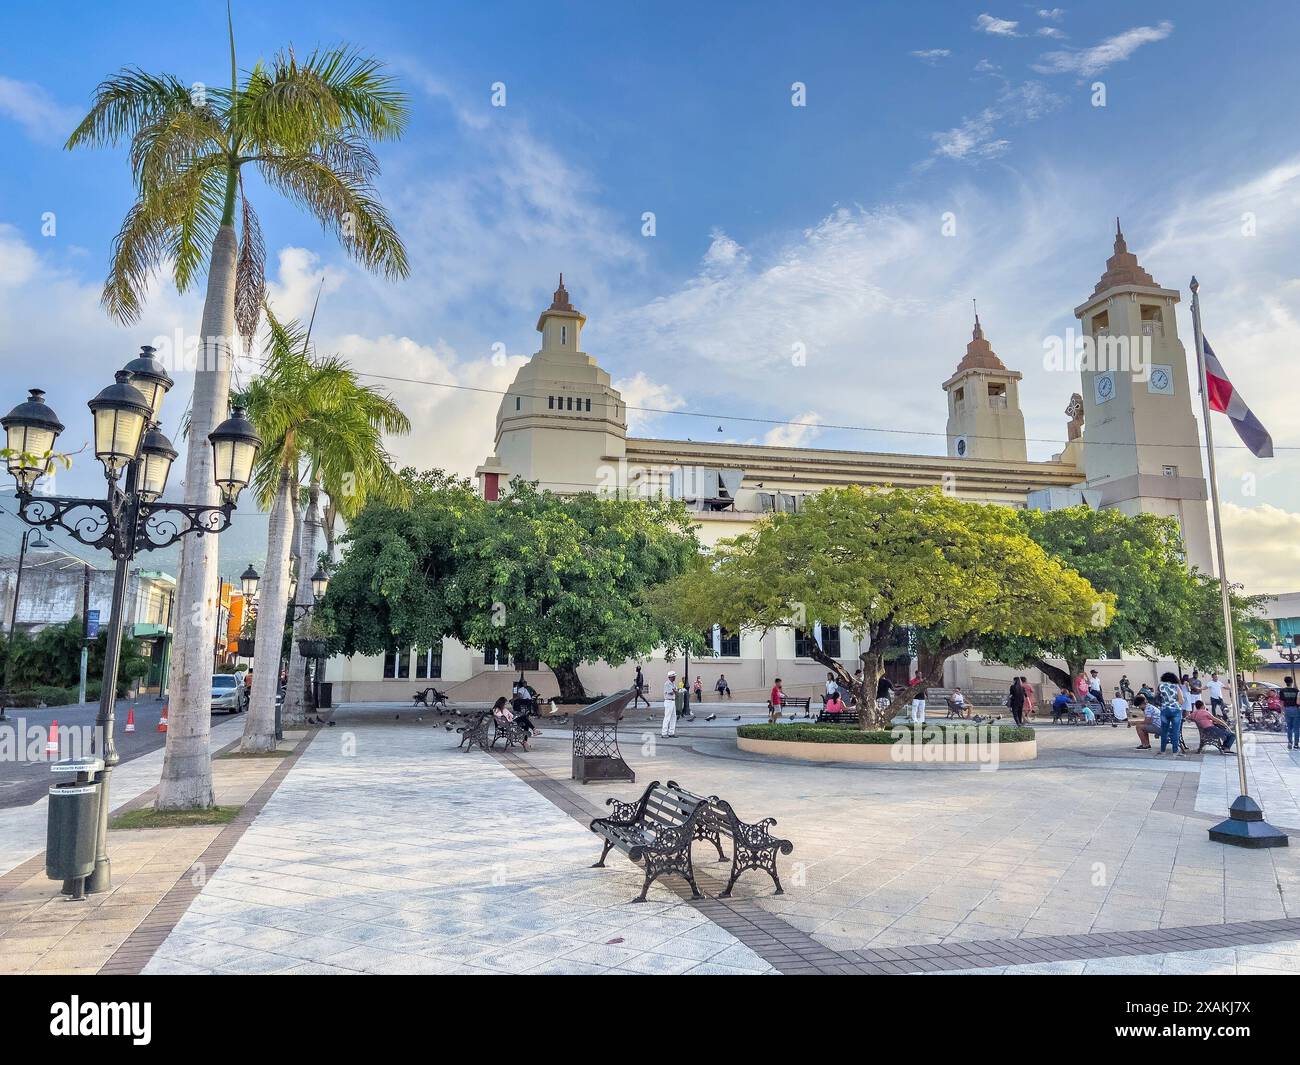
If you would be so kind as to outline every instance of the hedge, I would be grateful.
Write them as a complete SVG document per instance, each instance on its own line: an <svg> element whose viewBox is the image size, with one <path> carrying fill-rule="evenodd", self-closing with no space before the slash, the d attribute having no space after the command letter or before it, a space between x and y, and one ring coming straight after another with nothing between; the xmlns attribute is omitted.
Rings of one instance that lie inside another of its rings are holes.
<svg viewBox="0 0 1300 1065"><path fill-rule="evenodd" d="M912 738L901 735L911 731L912 725L899 725L887 730L860 730L852 725L810 724L756 724L737 727L737 735L748 739L814 743L857 743L889 745L904 739L910 743ZM994 728L972 725L934 723L923 726L922 743L933 742L939 734L948 731L975 731L976 735L971 738L983 742L1000 742L1005 743L1031 741L1036 737L1034 729L1025 727L1001 726Z"/></svg>

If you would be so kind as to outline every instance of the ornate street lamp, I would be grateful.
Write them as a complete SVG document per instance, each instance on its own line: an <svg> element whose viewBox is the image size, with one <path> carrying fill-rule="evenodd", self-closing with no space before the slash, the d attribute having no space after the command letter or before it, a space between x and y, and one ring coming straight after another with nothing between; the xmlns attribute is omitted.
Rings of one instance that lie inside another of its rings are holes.
<svg viewBox="0 0 1300 1065"><path fill-rule="evenodd" d="M44 401L44 392L39 389L31 389L27 400L16 407L0 421L6 435L7 464L9 473L15 477L20 493L31 492L38 480L46 471L55 441L65 427Z"/></svg>
<svg viewBox="0 0 1300 1065"><path fill-rule="evenodd" d="M312 592L315 599L323 598L326 593L329 583L330 578L322 563L311 577Z"/></svg>
<svg viewBox="0 0 1300 1065"><path fill-rule="evenodd" d="M241 582L241 590L246 599L252 599L256 596L260 579L260 576L251 563L250 563L240 578Z"/></svg>
<svg viewBox="0 0 1300 1065"><path fill-rule="evenodd" d="M147 346L88 404L93 418L95 454L104 467L108 490L103 500L32 494L48 467L56 438L64 429L37 389L0 421L6 433L7 465L16 482L19 515L27 524L49 530L60 528L84 545L109 551L116 565L96 731L104 762L100 798L95 867L83 886L88 893L103 892L111 886L111 866L105 850L112 769L119 761L114 742L114 713L129 563L139 552L168 547L187 535L216 534L229 527L239 493L249 482L260 440L242 411L237 409L209 435L215 461L214 482L222 497L219 506L161 501L177 451L158 426L162 402L173 381ZM72 892L77 885L65 883L64 892Z"/></svg>
<svg viewBox="0 0 1300 1065"><path fill-rule="evenodd" d="M1288 636L1275 645L1274 649L1281 659L1289 664L1294 672L1295 665L1300 661L1300 648L1296 647L1294 637Z"/></svg>

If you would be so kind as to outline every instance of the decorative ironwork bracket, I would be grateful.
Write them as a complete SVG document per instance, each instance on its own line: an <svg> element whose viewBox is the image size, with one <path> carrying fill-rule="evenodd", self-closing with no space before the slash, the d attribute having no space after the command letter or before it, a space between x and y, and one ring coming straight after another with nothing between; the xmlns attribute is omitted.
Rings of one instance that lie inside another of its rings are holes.
<svg viewBox="0 0 1300 1065"><path fill-rule="evenodd" d="M134 557L138 551L166 548L188 534L199 536L219 533L230 526L234 505L228 503L215 506L166 502L138 503L134 514L126 496L115 487L110 498L101 500L37 495L19 492L19 515L27 524L48 530L61 529L88 547L107 550L115 560ZM133 543L128 530L133 524L135 529Z"/></svg>

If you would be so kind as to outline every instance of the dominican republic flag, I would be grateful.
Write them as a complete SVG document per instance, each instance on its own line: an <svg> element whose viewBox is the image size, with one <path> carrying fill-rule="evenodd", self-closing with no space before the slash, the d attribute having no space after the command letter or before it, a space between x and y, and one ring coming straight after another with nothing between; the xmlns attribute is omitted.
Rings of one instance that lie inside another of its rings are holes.
<svg viewBox="0 0 1300 1065"><path fill-rule="evenodd" d="M1204 351L1209 404L1211 410L1227 414L1232 421L1238 436L1256 457L1273 457L1273 444L1270 435L1230 382L1221 364L1211 348L1207 338L1202 336Z"/></svg>

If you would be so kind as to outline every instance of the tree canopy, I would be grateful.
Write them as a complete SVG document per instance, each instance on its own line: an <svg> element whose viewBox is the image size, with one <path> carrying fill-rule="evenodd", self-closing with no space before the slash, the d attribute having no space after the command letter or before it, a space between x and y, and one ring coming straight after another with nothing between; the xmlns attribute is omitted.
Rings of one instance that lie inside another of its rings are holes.
<svg viewBox="0 0 1300 1065"><path fill-rule="evenodd" d="M734 630L746 625L764 630L793 625L808 628L814 621L842 625L867 638L863 681L856 685L841 663L814 648L811 655L837 675L844 688L857 688L860 704L871 709L886 652L900 627L912 626L924 637L923 674L941 667L944 659L976 646L981 637L996 633L1037 641L1080 634L1107 618L1113 601L1027 536L1011 508L961 501L933 489L875 490L856 486L822 491L796 513L775 514L743 535L720 543L711 561L661 591L661 607L681 624L699 628L716 622ZM863 714L863 727L871 724L872 714Z"/></svg>
<svg viewBox="0 0 1300 1065"><path fill-rule="evenodd" d="M430 646L447 635L473 647L500 649L517 661L538 661L553 669L565 699L584 695L575 667L586 661L621 662L659 648L680 646L688 637L651 605L649 589L683 572L700 549L688 515L681 503L655 500L617 500L589 494L559 496L517 479L503 498L490 503L479 499L467 482L436 473L403 472L411 487L411 508L400 510L378 501L364 508L348 532L346 553L331 583L325 604L345 653L377 654L395 646Z"/></svg>

